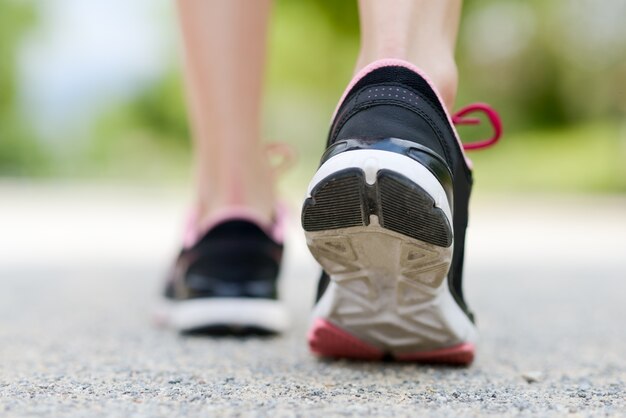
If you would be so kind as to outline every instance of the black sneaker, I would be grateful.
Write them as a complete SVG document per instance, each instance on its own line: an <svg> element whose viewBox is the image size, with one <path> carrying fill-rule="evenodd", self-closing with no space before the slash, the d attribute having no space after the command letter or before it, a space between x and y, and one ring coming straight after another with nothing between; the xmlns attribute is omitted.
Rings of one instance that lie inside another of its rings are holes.
<svg viewBox="0 0 626 418"><path fill-rule="evenodd" d="M249 210L234 208L216 216L204 229L204 233L196 234L193 228L188 231L184 245L167 279L164 295L164 303L158 314L158 321L184 333L198 333L216 335L229 335L272 334L284 331L289 324L286 310L278 299L277 283L283 252L283 216L279 215L272 226L263 226Z"/></svg>
<svg viewBox="0 0 626 418"><path fill-rule="evenodd" d="M302 222L310 251L324 269L308 339L311 350L320 356L372 359L392 358L410 361L468 364L473 360L477 333L472 315L463 297L462 276L465 234L472 174L453 124L433 86L417 67L400 60L381 60L370 65L360 72L350 84L336 111L320 166L310 183L302 212ZM495 142L500 134L499 119L489 108L466 108L458 118L457 123L476 123L476 119L459 119L472 110L486 110L498 133L488 144Z"/></svg>

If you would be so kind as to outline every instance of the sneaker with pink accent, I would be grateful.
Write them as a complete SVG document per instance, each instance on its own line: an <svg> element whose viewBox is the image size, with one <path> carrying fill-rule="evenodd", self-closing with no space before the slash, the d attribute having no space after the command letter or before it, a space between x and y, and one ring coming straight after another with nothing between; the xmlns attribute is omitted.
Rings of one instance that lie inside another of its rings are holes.
<svg viewBox="0 0 626 418"><path fill-rule="evenodd" d="M185 333L217 335L262 335L279 333L286 330L289 322L287 312L278 298L277 282L283 254L283 229L284 217L281 210L271 225L264 225L253 212L244 208L230 208L217 215L208 223L198 230L195 220L190 221L184 244L167 279L164 295L164 302L159 310L157 321Z"/></svg>
<svg viewBox="0 0 626 418"><path fill-rule="evenodd" d="M392 358L405 361L469 364L473 360L477 334L473 316L463 298L462 279L465 234L472 177L471 167L463 149L485 147L497 141L502 131L497 114L485 105L476 105L459 111L453 122L434 87L420 70L407 62L389 59L376 62L363 69L349 85L336 111L321 164L309 185L302 211L302 222L309 248L324 270L318 289L318 295L308 339L311 350L320 356L371 359ZM483 111L494 125L495 133L493 139L463 146L453 124L473 124L478 120L464 117L474 111Z"/></svg>

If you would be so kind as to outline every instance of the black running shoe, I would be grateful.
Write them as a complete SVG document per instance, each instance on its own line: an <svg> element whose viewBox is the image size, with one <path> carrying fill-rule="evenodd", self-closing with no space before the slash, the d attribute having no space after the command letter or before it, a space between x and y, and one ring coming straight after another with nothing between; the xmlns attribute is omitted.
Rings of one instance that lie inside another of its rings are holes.
<svg viewBox="0 0 626 418"><path fill-rule="evenodd" d="M453 124L433 86L418 68L402 60L381 60L363 69L350 84L336 111L320 166L310 183L302 212L302 222L310 251L324 269L308 339L311 350L320 356L372 359L392 358L409 361L469 364L473 359L477 333L472 315L463 297L462 280L464 246L472 174ZM499 120L494 112L481 106L462 111L485 110L498 132L490 143L496 142L500 134ZM457 123L475 123L476 119L462 119L460 114Z"/></svg>
<svg viewBox="0 0 626 418"><path fill-rule="evenodd" d="M283 252L283 217L279 215L273 225L265 227L249 210L235 208L223 212L202 229L206 232L196 234L192 226L187 233L185 243L171 271L165 287L163 308L159 312L159 321L184 333L198 333L216 335L229 335L272 334L284 331L288 325L288 317L285 309L278 299L277 283Z"/></svg>

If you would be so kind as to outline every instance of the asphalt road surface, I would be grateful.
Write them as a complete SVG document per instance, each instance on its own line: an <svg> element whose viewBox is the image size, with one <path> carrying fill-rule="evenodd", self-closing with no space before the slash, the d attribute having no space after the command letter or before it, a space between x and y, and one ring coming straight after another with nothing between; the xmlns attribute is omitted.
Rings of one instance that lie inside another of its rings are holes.
<svg viewBox="0 0 626 418"><path fill-rule="evenodd" d="M176 250L185 201L185 194L151 189L0 183L0 416L136 416L423 416L626 416L626 197L475 196L471 213L466 270L466 291L482 334L475 364L466 369L386 363L367 363L317 360L308 353L304 338L318 272L294 219L281 287L293 317L293 329L284 336L268 339L215 339L179 336L153 326L150 316L165 272Z"/></svg>

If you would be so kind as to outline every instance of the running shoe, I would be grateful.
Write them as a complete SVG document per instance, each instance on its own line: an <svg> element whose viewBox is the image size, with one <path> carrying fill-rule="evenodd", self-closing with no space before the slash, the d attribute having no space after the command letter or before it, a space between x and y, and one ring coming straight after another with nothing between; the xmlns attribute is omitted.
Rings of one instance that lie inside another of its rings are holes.
<svg viewBox="0 0 626 418"><path fill-rule="evenodd" d="M218 335L263 335L284 332L288 325L288 314L278 298L277 280L279 275L283 251L284 214L282 210L277 210L278 215L271 225L264 225L255 213L245 208L230 208L218 214L198 232L193 216L189 223L183 246L166 281L163 305L158 314L158 321L183 333Z"/></svg>
<svg viewBox="0 0 626 418"><path fill-rule="evenodd" d="M464 247L472 173L454 125L433 85L420 69L402 60L388 59L371 63L353 79L339 103L332 122L326 149L319 168L309 184L302 211L302 223L310 251L323 268L308 341L311 351L319 356L374 360L388 358L404 361L435 363L468 364L473 361L477 334L473 316L463 297L462 282ZM464 117L474 111L485 111L497 132L492 139L465 148L486 147L499 139L501 128L497 114L484 105L476 105L465 109L456 116L456 123L475 124L479 119Z"/></svg>

